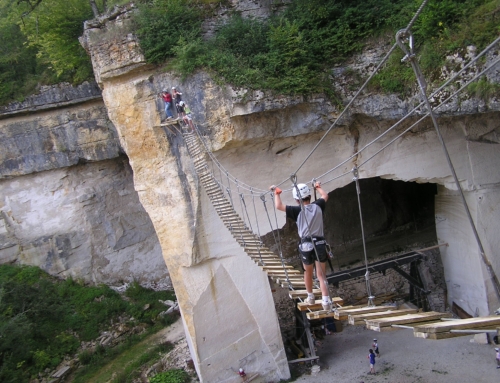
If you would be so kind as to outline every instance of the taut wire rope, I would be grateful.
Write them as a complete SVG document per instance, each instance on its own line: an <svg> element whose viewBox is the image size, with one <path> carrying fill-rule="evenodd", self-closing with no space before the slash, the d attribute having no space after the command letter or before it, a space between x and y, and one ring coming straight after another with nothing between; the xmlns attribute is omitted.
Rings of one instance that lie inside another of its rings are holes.
<svg viewBox="0 0 500 383"><path fill-rule="evenodd" d="M420 91L425 103L444 153L450 170L452 174L456 187L459 192L461 199L480 252L481 256L495 287L498 299L500 296L500 283L490 262L486 255L480 238L476 226L474 222L453 164L450 157L449 153L434 112L427 96L427 85L423 76L415 55L413 51L413 37L410 30L406 29L398 32L396 38L398 45L405 54L404 60L409 60L419 85ZM408 41L409 48L404 44Z"/></svg>
<svg viewBox="0 0 500 383"><path fill-rule="evenodd" d="M252 197L252 201L255 219L255 221L257 229L257 234L260 242L262 245L262 241L261 237L259 223L256 208L255 202L255 198L253 194L253 190L251 190ZM259 246L258 251L260 260L262 263L262 259L261 246Z"/></svg>
<svg viewBox="0 0 500 383"><path fill-rule="evenodd" d="M341 119L352 104L357 98L381 67L388 59L397 46L397 43L395 43L388 52L378 65L373 72L356 93L342 112L336 120L324 134L303 161L293 173L293 174L297 174L298 172L309 159L330 132L337 124ZM406 30L410 29L426 5L429 0L424 0L405 29ZM276 186L279 186L288 180L285 180Z"/></svg>
<svg viewBox="0 0 500 383"><path fill-rule="evenodd" d="M273 229L273 225L267 208L266 201L266 193L261 193L260 198L264 205L264 209L266 213L276 246L278 247L278 251L287 282L289 290L293 290L293 286L290 281L287 269L286 269L282 252L281 242L279 232L279 226L276 227L276 231L277 235L275 234L275 230ZM274 207L274 203L273 197L271 194L271 199Z"/></svg>
<svg viewBox="0 0 500 383"><path fill-rule="evenodd" d="M454 97L469 85L480 77L494 66L500 62L500 56L489 65L489 66L478 73L468 81L460 88L451 94L445 99L440 102L440 104L435 107L434 110L438 109L451 99ZM422 117L401 133L395 137L372 155L358 165L358 168L360 168L369 161L375 157L386 148L400 138L430 115L428 112L422 116ZM346 174L344 172L341 176Z"/></svg>
<svg viewBox="0 0 500 383"><path fill-rule="evenodd" d="M360 220L361 231L363 248L364 253L365 267L365 278L366 288L368 299L368 307L374 306L373 300L374 298L371 293L370 278L370 273L368 267L368 262L366 246L364 228L360 196L359 175L358 168L354 167L352 170L353 176L353 181L355 181L356 187L356 191Z"/></svg>

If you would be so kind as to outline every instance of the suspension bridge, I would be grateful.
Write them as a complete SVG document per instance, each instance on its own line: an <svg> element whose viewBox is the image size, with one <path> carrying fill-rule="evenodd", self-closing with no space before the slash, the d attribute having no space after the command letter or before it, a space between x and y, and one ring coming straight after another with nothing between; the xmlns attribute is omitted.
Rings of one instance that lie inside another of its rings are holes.
<svg viewBox="0 0 500 383"><path fill-rule="evenodd" d="M367 303L363 306L344 307L341 297L333 297L334 309L329 312L322 310L320 299L313 305L303 305L303 301L307 295L302 272L286 262L283 250L272 191L259 188L242 182L222 165L210 149L209 141L196 126L194 130L182 125L182 121L175 121L164 124L170 132L182 134L198 177L216 212L235 240L252 260L277 284L290 291L290 297L297 302L296 318L303 326L305 339L309 346L310 353L297 361L317 359L312 342L309 320L331 317L338 320L345 319L352 315L352 324L369 323L377 332L374 322L382 317L391 319L384 322L396 326L426 322L448 316L441 313L411 313L376 307L377 299L371 294L370 274L392 268L402 275L423 294L427 293L420 283L401 269L401 265L418 261L429 248L413 251L384 261L369 263L366 248L359 180L361 169L383 151L425 120L430 119L435 130L437 139L441 146L456 187L459 192L484 265L488 273L498 298L500 298L500 283L481 242L437 121L436 112L466 89L468 85L479 79L500 63L500 57L492 60L481 70L474 69L475 74L432 108L430 100L455 84L462 75L476 66L500 41L500 36L450 78L430 94L416 58L411 28L428 1L423 1L410 23L396 34L396 41L369 77L345 107L333 124L329 127L296 169L276 187L291 182L293 187L282 191L290 191L297 186L297 174L323 142L325 138L345 117L355 101L397 48L401 49L405 55L403 61L409 63L414 71L420 92L416 97L420 100L408 113L372 141L322 174L314 175L312 181L303 183L314 184L315 180L322 180L322 185L326 185L342 177L350 177L355 184L361 225L360 229L364 255L364 266L327 275L315 275L333 284L354 278L364 277L366 283ZM349 171L340 172L344 165L356 158L371 146L385 138L391 133L395 134L389 141ZM274 242L273 251L263 243L259 222L262 218L271 229ZM398 134L392 133L410 118L417 120ZM256 205L262 203L265 217L258 217ZM322 295L316 283L314 292L316 296ZM398 315L412 315L397 322ZM419 333L433 332L420 326Z"/></svg>

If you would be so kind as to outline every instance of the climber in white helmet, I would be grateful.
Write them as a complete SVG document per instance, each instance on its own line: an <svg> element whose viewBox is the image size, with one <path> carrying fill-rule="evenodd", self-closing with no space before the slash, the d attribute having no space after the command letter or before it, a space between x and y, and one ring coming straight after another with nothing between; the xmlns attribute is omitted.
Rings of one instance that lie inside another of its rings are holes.
<svg viewBox="0 0 500 383"><path fill-rule="evenodd" d="M311 203L311 192L309 187L305 184L295 184L292 190L293 197L297 203L296 207L282 204L281 195L282 191L277 187L273 185L270 189L274 192L275 205L276 209L286 212L287 217L297 222L298 232L301 239L299 250L304 269L304 280L308 296L304 301L309 305L315 304L315 297L313 293L313 272L315 266L317 272L322 294L322 303L323 309L329 311L333 308L326 279L326 263L327 259L326 242L324 238L323 227L323 213L328 195L321 187L320 182L315 182L313 186L319 193L321 198Z"/></svg>

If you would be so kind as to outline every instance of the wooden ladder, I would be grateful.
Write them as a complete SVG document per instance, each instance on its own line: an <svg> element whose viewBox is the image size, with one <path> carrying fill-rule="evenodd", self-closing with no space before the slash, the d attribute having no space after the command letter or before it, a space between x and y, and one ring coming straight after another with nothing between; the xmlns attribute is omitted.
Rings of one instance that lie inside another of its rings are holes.
<svg viewBox="0 0 500 383"><path fill-rule="evenodd" d="M297 270L293 266L284 264L278 255L277 255L264 245L258 236L249 229L243 220L234 209L230 201L227 199L220 186L209 171L206 159L206 152L202 146L196 133L183 132L184 139L189 153L192 158L196 172L209 198L217 213L234 238L240 245L246 253L258 266L262 268L273 281L281 286L292 290L305 288L302 271Z"/></svg>

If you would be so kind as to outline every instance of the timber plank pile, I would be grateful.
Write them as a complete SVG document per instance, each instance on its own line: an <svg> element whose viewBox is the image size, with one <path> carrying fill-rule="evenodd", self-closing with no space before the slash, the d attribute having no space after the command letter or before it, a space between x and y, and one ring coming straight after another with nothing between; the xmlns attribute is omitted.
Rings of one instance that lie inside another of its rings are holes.
<svg viewBox="0 0 500 383"><path fill-rule="evenodd" d="M384 331L393 330L393 325L404 325L410 327L414 327L421 324L432 322L440 321L441 318L448 318L453 315L450 313L444 313L436 312L430 311L432 312L425 312L401 315L400 316L366 320L366 328L375 331L379 332Z"/></svg>
<svg viewBox="0 0 500 383"><path fill-rule="evenodd" d="M471 333L461 332L457 333L451 331L456 330L496 330L500 325L500 316L488 316L486 317L479 317L475 318L459 319L451 321L440 321L440 322L423 325L418 325L413 328L414 336L420 338L437 340L438 339L445 339L453 337L471 335Z"/></svg>

